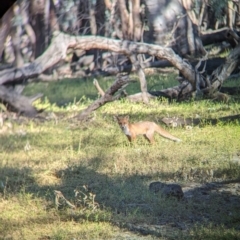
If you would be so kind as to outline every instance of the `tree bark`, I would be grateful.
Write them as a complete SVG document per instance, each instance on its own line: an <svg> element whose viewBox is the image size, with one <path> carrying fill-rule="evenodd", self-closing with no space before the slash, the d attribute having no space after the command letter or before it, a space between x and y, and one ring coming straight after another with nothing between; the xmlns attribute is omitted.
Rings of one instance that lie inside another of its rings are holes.
<svg viewBox="0 0 240 240"><path fill-rule="evenodd" d="M89 36L79 37L69 35L59 32L55 32L54 37L52 43L46 51L32 63L25 64L22 68L10 68L6 70L0 71L0 84L10 83L22 80L28 78L34 77L41 73L61 60L65 58L67 48L79 48L83 50L96 49L100 49L110 51L112 51L129 56L133 54L147 54L168 60L169 62L179 70L186 80L187 79L194 87L195 79L195 71L191 65L187 62L174 53L174 51L170 48L164 47L157 45L148 44L144 43L139 43L128 41L115 40L102 37L93 36Z"/></svg>
<svg viewBox="0 0 240 240"><path fill-rule="evenodd" d="M226 41L230 43L232 47L235 47L237 44L238 38L239 38L237 34L232 31L231 29L227 28L223 28L212 31L204 32L201 33L201 38L203 45L207 45L215 43L220 43L224 41Z"/></svg>
<svg viewBox="0 0 240 240"><path fill-rule="evenodd" d="M173 98L184 99L184 96L188 96L192 92L196 90L196 85L204 93L214 92L216 90L221 86L223 82L232 72L238 63L240 52L240 45L233 50L226 59L226 63L218 68L209 76L207 78L203 77L196 67L194 68L186 61L180 57L170 48L164 47L157 45L133 42L125 40L115 40L107 38L95 36L88 36L80 37L68 35L60 32L55 32L50 46L41 56L34 60L34 62L26 64L20 68L11 68L1 71L0 72L0 84L12 83L20 82L24 79L38 76L40 74L66 57L67 48L81 49L82 50L99 49L116 52L128 56L135 56L138 54L148 54L168 61L179 70L186 81L175 87L161 91L164 95ZM143 99L145 93L148 98L148 93L143 89L142 94ZM197 79L201 84L196 84ZM101 101L97 104L102 105ZM106 102L106 97L103 102ZM116 86L120 86L118 83Z"/></svg>
<svg viewBox="0 0 240 240"><path fill-rule="evenodd" d="M120 13L122 30L122 35L123 39L128 40L126 39L130 39L129 32L130 27L129 24L129 13L128 13L125 0L118 0L118 5Z"/></svg>
<svg viewBox="0 0 240 240"><path fill-rule="evenodd" d="M127 72L127 73L136 71L135 67L133 65L129 64L130 65L118 65L114 67L107 67L102 69L103 72L107 74L112 75L117 74L123 72ZM215 57L217 58L213 58L206 60L206 64L205 71L203 74L211 75L213 71L221 65L224 64L226 59L225 58ZM173 66L169 61L165 60L161 60L157 61L149 61L143 62L142 61L141 66L143 69L150 68L164 68L173 67ZM200 61L193 60L189 60L189 62L194 68L199 62ZM199 68L199 72L200 71L203 69L204 65L204 63L202 63Z"/></svg>
<svg viewBox="0 0 240 240"><path fill-rule="evenodd" d="M133 32L134 30L133 35L133 40L136 41L140 41L142 37L142 22L140 16L140 0L132 0L132 7L133 11L132 15L133 21L133 29L134 27Z"/></svg>
<svg viewBox="0 0 240 240"><path fill-rule="evenodd" d="M138 43L125 40L116 40L102 37L94 36L87 36L81 37L73 36L59 32L55 32L51 44L46 51L33 62L26 64L21 68L11 68L6 70L0 71L0 84L9 83L19 81L28 78L36 77L36 76L60 61L60 60L65 59L67 49L70 48L86 50L93 49L99 49L116 52L128 56L134 54L147 54L168 60L172 65L176 67L189 82L194 85L195 79L195 72L191 65L176 54L174 52L171 48L164 47L157 45L142 43Z"/></svg>
<svg viewBox="0 0 240 240"><path fill-rule="evenodd" d="M28 97L23 96L16 92L12 90L7 89L5 86L0 86L0 99L4 102L10 104L10 109L11 108L12 108L18 113L24 115L28 117L33 117L39 112L36 108L32 106L32 102L41 97L42 97L42 94L40 94L36 96L28 98ZM8 107L9 109L9 106L7 106Z"/></svg>
<svg viewBox="0 0 240 240"><path fill-rule="evenodd" d="M197 25L193 24L182 4L180 0L145 0L150 31L150 35L153 39L154 43L172 47L176 53L182 56L193 55L202 56L206 54L206 52L203 47L200 39Z"/></svg>
<svg viewBox="0 0 240 240"><path fill-rule="evenodd" d="M13 7L15 6L11 6L1 19L0 22L0 60L4 49L4 44L7 37L9 33L12 26L11 20L12 20L14 14L13 13Z"/></svg>

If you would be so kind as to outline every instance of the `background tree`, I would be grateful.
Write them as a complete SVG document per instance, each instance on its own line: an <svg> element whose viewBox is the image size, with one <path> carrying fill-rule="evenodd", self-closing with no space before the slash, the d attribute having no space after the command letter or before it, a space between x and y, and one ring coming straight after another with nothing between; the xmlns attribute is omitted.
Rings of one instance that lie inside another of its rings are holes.
<svg viewBox="0 0 240 240"><path fill-rule="evenodd" d="M205 94L212 94L217 91L224 81L234 70L238 62L238 50L229 56L225 65L219 66L224 63L224 59L217 59L218 69L212 63L209 52L204 48L206 44L211 44L215 42L225 42L225 47L231 48L238 46L238 18L239 4L235 1L196 1L186 0L180 1L176 0L164 1L160 0L148 1L141 1L137 0L125 1L120 0L106 1L60 0L56 1L50 0L33 1L25 0L18 0L6 13L1 20L0 30L3 34L0 43L4 53L1 64L0 83L6 86L20 84L31 78L59 79L61 77L74 77L101 74L115 74L119 72L125 72L136 71L140 80L141 90L140 99L147 103L149 96L144 71L144 67L159 66L175 66L180 72L182 77L180 85L169 89L156 92L150 96L163 95L171 98L184 99L194 94L198 96ZM78 44L79 38L93 41L83 46ZM118 41L113 41L109 38L89 38L87 35L109 37ZM153 43L157 45L153 52L152 46L145 43ZM124 46L114 48L120 41ZM12 105L14 103L0 96L5 101ZM70 35L61 35L58 31ZM74 42L72 36L78 36ZM27 112L19 109L15 106L21 112ZM164 45L165 51L161 50ZM5 87L4 92L9 90Z"/></svg>

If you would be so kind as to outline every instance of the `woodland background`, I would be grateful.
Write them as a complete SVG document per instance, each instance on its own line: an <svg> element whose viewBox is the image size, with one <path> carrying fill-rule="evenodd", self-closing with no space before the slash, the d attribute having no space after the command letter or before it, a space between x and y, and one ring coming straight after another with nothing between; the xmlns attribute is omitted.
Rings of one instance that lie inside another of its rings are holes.
<svg viewBox="0 0 240 240"><path fill-rule="evenodd" d="M239 1L207 0L203 1L179 0L147 0L143 1L133 0L60 1L46 0L18 0L3 12L0 27L0 175L0 239L45 239L57 240L80 239L204 239L218 240L240 239L240 136L239 117L240 113L239 88ZM117 115L129 115L130 121L154 121L183 141L178 144L155 135L156 144L150 146L144 138L139 137L134 144L130 144L113 118ZM159 190L150 188L152 182L157 182ZM1 12L6 1L1 1Z"/></svg>
<svg viewBox="0 0 240 240"><path fill-rule="evenodd" d="M134 71L137 75L140 83L141 93L134 96L133 100L147 103L148 99L161 96L180 101L193 97L197 99L205 96L227 101L229 96L219 93L223 83L233 74L238 73L239 48L238 43L239 1L194 1L188 0L180 1L176 0L166 1L136 1L108 1L104 0L92 1L62 1L44 0L33 1L19 0L9 8L2 18L0 31L1 35L0 42L1 68L0 74L1 84L0 98L15 110L29 116L34 116L38 112L31 105L41 94L27 98L21 95L22 88L30 81L51 81L66 78L80 78L88 76L103 76L128 74ZM179 85L153 92L148 91L144 68L158 67L162 68L174 66L179 72ZM221 89L235 95L237 89ZM117 84L115 91L122 89L122 84Z"/></svg>

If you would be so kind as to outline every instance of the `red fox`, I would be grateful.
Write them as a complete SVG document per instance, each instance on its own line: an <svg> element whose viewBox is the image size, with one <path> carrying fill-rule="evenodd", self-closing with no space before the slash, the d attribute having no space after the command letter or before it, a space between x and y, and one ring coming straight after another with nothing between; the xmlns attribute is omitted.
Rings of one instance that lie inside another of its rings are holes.
<svg viewBox="0 0 240 240"><path fill-rule="evenodd" d="M162 136L168 139L178 142L182 141L169 133L164 129L157 125L156 123L147 121L143 122L132 123L132 125L129 121L129 116L120 117L118 116L114 116L123 132L127 137L130 142L134 141L137 135L144 135L144 136L152 145L154 142L154 137L153 139L154 131L158 133Z"/></svg>

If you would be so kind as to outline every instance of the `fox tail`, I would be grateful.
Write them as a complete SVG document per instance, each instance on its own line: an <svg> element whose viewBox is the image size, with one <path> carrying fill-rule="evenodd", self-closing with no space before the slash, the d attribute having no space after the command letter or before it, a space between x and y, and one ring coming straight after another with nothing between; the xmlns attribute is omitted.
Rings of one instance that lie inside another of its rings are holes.
<svg viewBox="0 0 240 240"><path fill-rule="evenodd" d="M177 142L181 142L181 139L178 138L172 135L164 129L157 125L157 127L156 131L162 136L173 141Z"/></svg>

